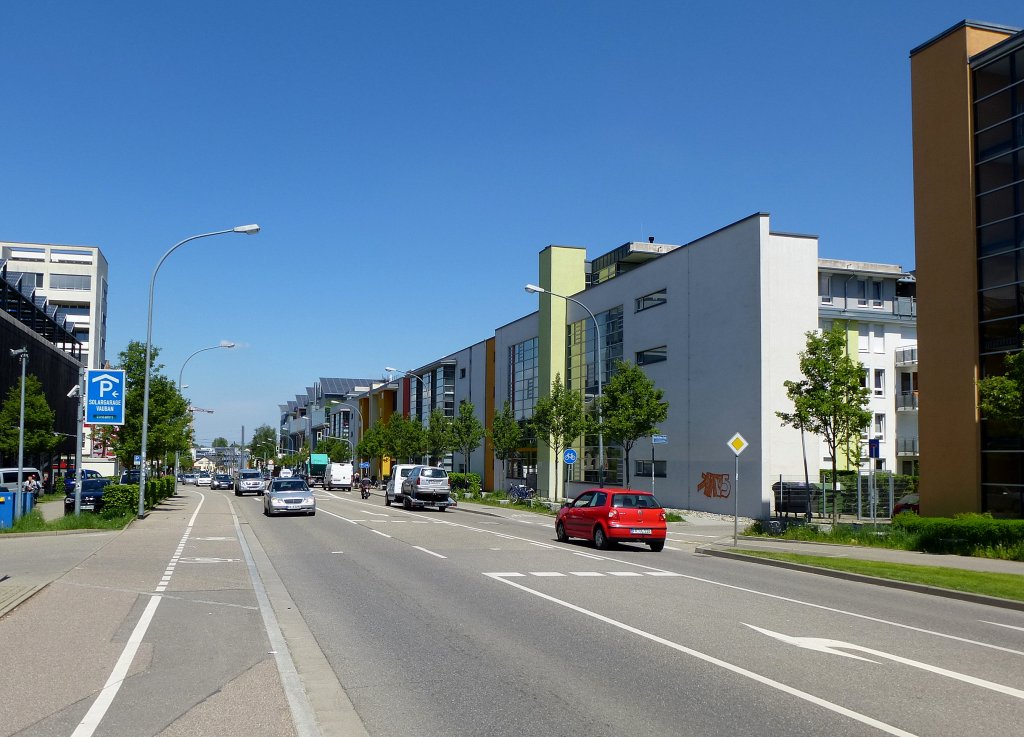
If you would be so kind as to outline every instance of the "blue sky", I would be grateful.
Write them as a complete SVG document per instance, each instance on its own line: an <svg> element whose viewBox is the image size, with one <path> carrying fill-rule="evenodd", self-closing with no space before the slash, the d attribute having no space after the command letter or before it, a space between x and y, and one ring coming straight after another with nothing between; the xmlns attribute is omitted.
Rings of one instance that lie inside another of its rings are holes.
<svg viewBox="0 0 1024 737"><path fill-rule="evenodd" d="M149 276L163 252L187 236L256 222L264 232L203 239L180 248L162 267L156 285L153 340L172 379L190 352L231 339L239 348L198 354L185 369L186 396L215 413L196 415L197 437L206 441L277 421L277 407L321 376L375 377L388 365L411 368L481 340L537 306L521 285L536 280L537 253L548 244L585 245L591 258L632 239L682 244L757 211L770 211L775 230L817 234L821 256L914 265L909 51L964 18L1024 27L1020 1L962 2L477 2L37 2L7 4L0 29L3 189L0 205L0 240L101 246L110 266L108 354L113 362L130 339L144 340Z"/></svg>

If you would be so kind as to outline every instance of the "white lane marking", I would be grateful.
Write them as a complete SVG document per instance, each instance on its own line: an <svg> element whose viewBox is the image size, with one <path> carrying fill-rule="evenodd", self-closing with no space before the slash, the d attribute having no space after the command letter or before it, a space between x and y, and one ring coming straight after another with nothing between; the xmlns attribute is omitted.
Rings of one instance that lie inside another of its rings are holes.
<svg viewBox="0 0 1024 737"><path fill-rule="evenodd" d="M683 575L678 573L669 571L648 571L644 574L653 577L680 577Z"/></svg>
<svg viewBox="0 0 1024 737"><path fill-rule="evenodd" d="M412 546L412 547L430 555L443 559L447 559L447 557L438 553L429 550L420 546Z"/></svg>
<svg viewBox="0 0 1024 737"><path fill-rule="evenodd" d="M880 618L770 593L751 589L722 582L686 574L678 574L683 578L698 582L799 605L909 630L924 634L952 640L1017 655L1024 655L1023 651L983 642ZM433 519L429 522L448 525L475 532L493 535L501 533L462 523L446 520ZM595 555L594 559L605 560L618 564L650 570L665 570L630 561ZM513 536L513 539L560 551L578 553L563 546L541 544L523 537ZM417 515L397 508L396 513L412 516ZM340 519L346 519L335 514Z"/></svg>
<svg viewBox="0 0 1024 737"><path fill-rule="evenodd" d="M593 571L571 571L570 575L581 577L603 577L606 575L604 573Z"/></svg>
<svg viewBox="0 0 1024 737"><path fill-rule="evenodd" d="M669 546L666 546L665 549L668 550L676 552L682 552L680 549Z"/></svg>
<svg viewBox="0 0 1024 737"><path fill-rule="evenodd" d="M718 539L724 536L718 535L712 535L693 533L682 531L670 531L666 534L672 535L676 535L690 537L701 537L705 538Z"/></svg>
<svg viewBox="0 0 1024 737"><path fill-rule="evenodd" d="M343 551L332 551L331 554L343 554Z"/></svg>
<svg viewBox="0 0 1024 737"><path fill-rule="evenodd" d="M387 538L392 538L392 536L375 529L371 529L370 531L380 536Z"/></svg>
<svg viewBox="0 0 1024 737"><path fill-rule="evenodd" d="M544 571L532 571L528 573L533 576L540 577L564 577L566 574L560 572Z"/></svg>
<svg viewBox="0 0 1024 737"><path fill-rule="evenodd" d="M484 574L507 585L651 641L688 655L736 674L822 707L828 710L897 737L917 737L912 733L800 690L723 660L674 642L568 602L532 589L494 574Z"/></svg>
<svg viewBox="0 0 1024 737"><path fill-rule="evenodd" d="M627 571L611 571L607 575L618 577L639 577L643 575L643 574L639 572Z"/></svg>
<svg viewBox="0 0 1024 737"><path fill-rule="evenodd" d="M121 687L139 647L142 643L163 596L156 592L151 597L106 682L94 702L73 733L71 737L91 737L95 732ZM195 492L200 496L200 502L193 514L171 560L172 564L176 561L191 532L198 514L205 500L203 493ZM166 571L156 589L158 593L165 590L170 577Z"/></svg>
<svg viewBox="0 0 1024 737"><path fill-rule="evenodd" d="M322 509L317 510L323 513L334 517L352 524L357 524L357 521L342 516L321 508Z"/></svg>
<svg viewBox="0 0 1024 737"><path fill-rule="evenodd" d="M881 651L834 639L799 636L790 636L748 624L741 623L752 629L775 639L806 649L876 663L878 662L844 652L844 650L853 650L896 662L994 691L1024 700L1024 691L1018 689L924 663Z"/></svg>
<svg viewBox="0 0 1024 737"><path fill-rule="evenodd" d="M573 554L577 556L586 558L594 560L601 560L604 559L600 556L589 554L588 553L574 552Z"/></svg>
<svg viewBox="0 0 1024 737"><path fill-rule="evenodd" d="M996 622L992 622L984 620L978 620L983 623L990 624L995 626L1007 628L1016 630L1020 631L1024 631L1024 627L1015 626Z"/></svg>

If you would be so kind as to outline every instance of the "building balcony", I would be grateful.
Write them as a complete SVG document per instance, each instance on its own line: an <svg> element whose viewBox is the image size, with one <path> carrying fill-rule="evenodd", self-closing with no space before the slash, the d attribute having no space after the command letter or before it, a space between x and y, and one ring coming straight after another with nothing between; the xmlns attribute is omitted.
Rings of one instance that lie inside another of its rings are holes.
<svg viewBox="0 0 1024 737"><path fill-rule="evenodd" d="M895 352L895 362L896 366L914 366L918 365L918 350L916 346L909 347L897 348Z"/></svg>
<svg viewBox="0 0 1024 737"><path fill-rule="evenodd" d="M918 392L913 391L911 392L901 392L896 395L896 407L897 411L918 411Z"/></svg>
<svg viewBox="0 0 1024 737"><path fill-rule="evenodd" d="M919 437L899 437L897 440L896 451L898 456L919 456Z"/></svg>

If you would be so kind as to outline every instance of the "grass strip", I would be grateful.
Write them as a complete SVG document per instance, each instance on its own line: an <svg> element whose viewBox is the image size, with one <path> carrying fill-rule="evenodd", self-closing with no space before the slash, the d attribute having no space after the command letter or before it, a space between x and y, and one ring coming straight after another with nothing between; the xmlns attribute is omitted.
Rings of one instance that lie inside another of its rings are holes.
<svg viewBox="0 0 1024 737"><path fill-rule="evenodd" d="M118 530L123 528L133 519L134 513L110 519L91 512L83 512L78 515L67 515L51 521L44 520L38 508L33 508L30 512L22 516L12 527L0 529L0 533L19 533L60 531L86 529L111 530Z"/></svg>
<svg viewBox="0 0 1024 737"><path fill-rule="evenodd" d="M843 558L816 556L798 554L734 549L737 553L877 577L1020 601L1024 601L1024 575L974 571L933 566L924 566Z"/></svg>

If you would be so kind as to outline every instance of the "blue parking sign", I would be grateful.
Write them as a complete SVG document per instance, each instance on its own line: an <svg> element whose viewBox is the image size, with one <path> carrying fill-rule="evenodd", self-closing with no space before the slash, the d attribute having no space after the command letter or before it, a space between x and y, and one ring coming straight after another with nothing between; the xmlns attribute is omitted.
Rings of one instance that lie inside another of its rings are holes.
<svg viewBox="0 0 1024 737"><path fill-rule="evenodd" d="M86 371L86 423L98 425L124 425L124 408L125 370L91 369Z"/></svg>

